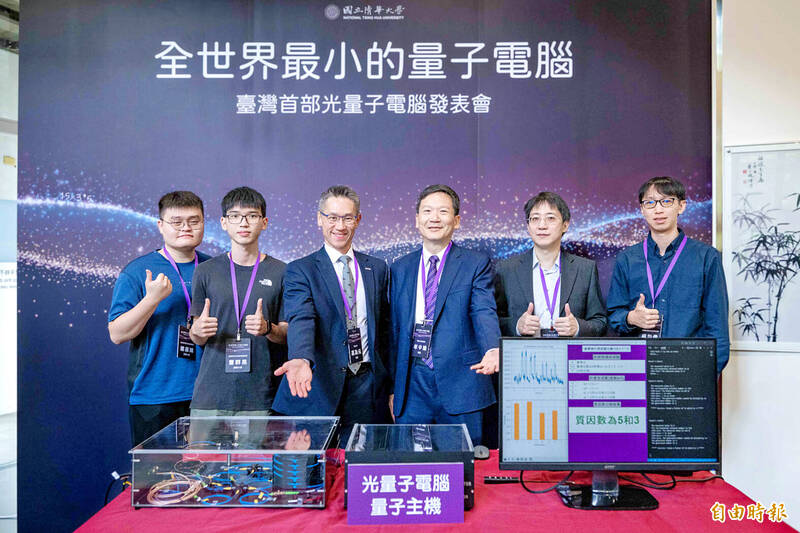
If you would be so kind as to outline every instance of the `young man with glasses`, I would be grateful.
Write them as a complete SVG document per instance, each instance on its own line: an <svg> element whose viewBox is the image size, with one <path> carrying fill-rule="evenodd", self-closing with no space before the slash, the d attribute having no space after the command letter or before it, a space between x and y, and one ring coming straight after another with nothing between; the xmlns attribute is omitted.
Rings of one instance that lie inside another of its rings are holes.
<svg viewBox="0 0 800 533"><path fill-rule="evenodd" d="M193 275L197 266L210 257L196 251L204 236L204 215L202 199L187 191L176 191L164 195L158 202L159 216L157 227L165 242L161 248L135 259L122 270L115 285L108 317L110 338L116 345L130 340L130 360L128 369L129 413L132 443L136 445L158 431L178 417L189 415L189 406L195 381L200 365L202 350L188 340L188 318ZM179 337L185 338L179 345Z"/></svg>
<svg viewBox="0 0 800 533"><path fill-rule="evenodd" d="M284 297L289 329L288 338L289 360L275 374L284 376L274 403L275 411L289 415L339 415L343 448L354 423L391 423L388 400L390 384L387 365L388 347L388 268L383 260L354 251L352 242L361 220L359 196L348 186L332 186L321 195L318 204L317 223L321 230L324 242L321 249L305 257L292 262L287 266Z"/></svg>
<svg viewBox="0 0 800 533"><path fill-rule="evenodd" d="M285 264L261 251L258 242L259 236L267 227L266 204L262 194L248 187L239 187L227 193L221 203L222 210L221 227L230 237L230 251L207 261L196 270L193 283L191 340L205 348L191 403L191 416L264 416L269 415L278 381L272 377L273 370L281 366L286 357L285 345L287 324L282 317L282 294Z"/></svg>
<svg viewBox="0 0 800 533"><path fill-rule="evenodd" d="M720 252L710 246L687 237L678 226L678 216L686 210L686 193L684 185L676 179L669 177L654 177L640 187L638 196L640 208L650 232L645 240L622 251L617 257L608 297L608 313L611 326L622 335L648 337L713 337L717 339L717 373L721 372L729 357L728 298Z"/></svg>
<svg viewBox="0 0 800 533"><path fill-rule="evenodd" d="M568 253L561 248L562 239L570 224L570 211L565 201L557 193L541 192L524 203L524 210L527 230L533 242L533 248L498 263L495 279L495 295L502 334L506 336L598 337L605 334L607 327L606 311L599 285L598 269L594 261Z"/></svg>

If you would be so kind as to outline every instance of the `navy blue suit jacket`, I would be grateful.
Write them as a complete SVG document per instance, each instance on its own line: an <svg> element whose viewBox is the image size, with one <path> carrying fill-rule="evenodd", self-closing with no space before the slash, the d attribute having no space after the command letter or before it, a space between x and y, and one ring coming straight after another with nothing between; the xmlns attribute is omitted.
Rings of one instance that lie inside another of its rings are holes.
<svg viewBox="0 0 800 533"><path fill-rule="evenodd" d="M490 376L478 374L468 367L479 362L488 350L499 346L500 331L493 292L493 271L489 258L484 254L453 245L445 261L439 285L434 316L431 348L433 356L434 370L443 405L449 414L458 414L478 410L495 403L496 399ZM390 302L391 306L391 370L394 383L394 414L401 415L404 409L411 364L411 343L414 327L417 284L422 249L398 259L391 266Z"/></svg>
<svg viewBox="0 0 800 533"><path fill-rule="evenodd" d="M347 370L348 356L346 337L346 314L337 275L324 247L318 251L288 264L284 278L284 310L289 325L287 338L289 359L304 358L311 362L313 374L309 396L302 398L292 396L286 377L282 379L273 404L273 410L288 415L329 416L334 414L341 398ZM374 374L373 396L376 402L388 402L389 388L387 359L389 314L387 300L389 272L385 261L355 251L366 298L370 359Z"/></svg>

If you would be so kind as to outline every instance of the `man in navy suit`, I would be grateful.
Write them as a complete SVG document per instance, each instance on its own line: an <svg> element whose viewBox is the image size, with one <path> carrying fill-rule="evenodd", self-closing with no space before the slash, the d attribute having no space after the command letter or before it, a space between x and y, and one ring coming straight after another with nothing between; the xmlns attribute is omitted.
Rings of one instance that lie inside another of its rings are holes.
<svg viewBox="0 0 800 533"><path fill-rule="evenodd" d="M289 326L287 339L289 360L274 373L285 376L281 382L273 406L274 411L289 415L340 415L341 436L346 439L355 423L386 423L391 421L388 407L390 390L389 374L386 362L388 343L388 268L384 261L352 250L352 241L361 218L359 197L350 187L334 185L324 192L319 200L317 220L325 241L322 249L288 264L284 280L284 307Z"/></svg>
<svg viewBox="0 0 800 533"><path fill-rule="evenodd" d="M416 225L422 237L422 249L402 257L391 265L392 284L390 292L392 331L391 355L394 392L392 399L393 414L397 423L465 423L475 444L481 441L484 409L496 402L490 375L499 370L499 329L492 286L493 276L490 260L486 255L453 245L451 241L453 233L460 225L459 196L447 185L432 185L420 192L416 208Z"/></svg>
<svg viewBox="0 0 800 533"><path fill-rule="evenodd" d="M495 295L502 334L506 336L536 336L599 337L605 334L607 327L605 304L600 290L597 266L594 261L567 253L561 247L562 238L570 224L570 211L565 201L558 194L544 191L529 199L524 206L526 226L534 247L498 263L495 281Z"/></svg>

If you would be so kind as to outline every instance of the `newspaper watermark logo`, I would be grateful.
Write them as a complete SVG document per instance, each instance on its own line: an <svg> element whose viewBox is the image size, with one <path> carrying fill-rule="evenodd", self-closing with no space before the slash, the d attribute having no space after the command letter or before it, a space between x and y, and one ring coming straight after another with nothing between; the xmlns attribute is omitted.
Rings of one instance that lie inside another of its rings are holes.
<svg viewBox="0 0 800 533"><path fill-rule="evenodd" d="M710 509L712 520L721 523L725 523L726 519L739 522L745 520L749 520L764 524L765 517L768 521L776 523L782 522L788 518L787 510L783 502L772 502L768 508L763 506L760 502L746 505L746 506L735 503L727 508L724 503L716 502Z"/></svg>

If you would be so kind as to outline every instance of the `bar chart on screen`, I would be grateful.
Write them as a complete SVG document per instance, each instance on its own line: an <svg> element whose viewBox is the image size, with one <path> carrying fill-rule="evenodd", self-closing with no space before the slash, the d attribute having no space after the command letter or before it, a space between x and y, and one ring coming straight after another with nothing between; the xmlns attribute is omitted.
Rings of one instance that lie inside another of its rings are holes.
<svg viewBox="0 0 800 533"><path fill-rule="evenodd" d="M567 441L567 399L568 394L567 375L567 356L566 345L546 345L532 341L530 344L517 345L514 349L505 351L503 355L503 370L504 392L502 414L504 436L512 448L506 451L512 456L523 458L535 457L540 460L566 461L568 452Z"/></svg>

